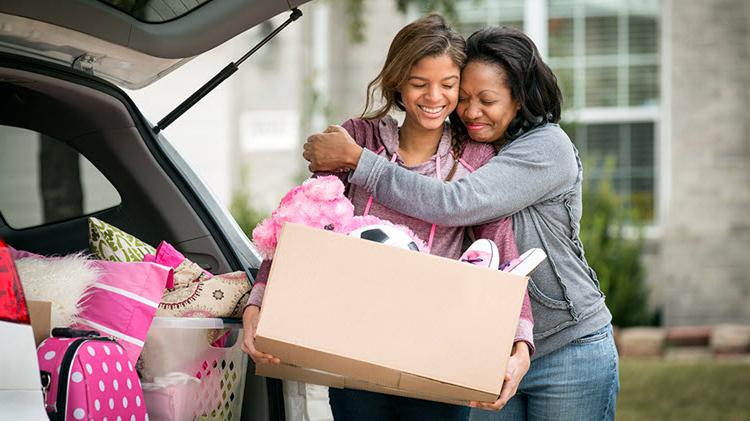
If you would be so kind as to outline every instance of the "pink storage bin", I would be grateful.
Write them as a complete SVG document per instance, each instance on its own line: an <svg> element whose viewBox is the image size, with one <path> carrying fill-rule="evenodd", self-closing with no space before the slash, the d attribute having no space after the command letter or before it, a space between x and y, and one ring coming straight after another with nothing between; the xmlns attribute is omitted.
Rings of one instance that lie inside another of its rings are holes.
<svg viewBox="0 0 750 421"><path fill-rule="evenodd" d="M159 379L180 373L197 379L201 382L194 386L189 384L158 388L147 387L148 391L144 391L150 413L168 413L176 402L189 402L193 407L191 413L175 414L176 419L182 416L208 421L239 421L241 417L242 403L247 365L247 355L241 350L242 336L242 326L238 324L225 324L221 319L205 318L155 317L149 332L142 353L142 371L144 383L152 384L155 380L165 382ZM216 338L215 329L228 329L219 341L210 338Z"/></svg>

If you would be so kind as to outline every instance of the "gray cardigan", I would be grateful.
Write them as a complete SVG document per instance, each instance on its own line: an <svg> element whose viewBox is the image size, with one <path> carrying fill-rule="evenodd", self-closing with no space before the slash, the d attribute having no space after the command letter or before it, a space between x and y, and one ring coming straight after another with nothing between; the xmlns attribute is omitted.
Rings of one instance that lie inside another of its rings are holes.
<svg viewBox="0 0 750 421"><path fill-rule="evenodd" d="M534 335L537 350L532 358L538 358L598 329L611 322L611 315L605 305L596 275L586 261L579 237L580 220L582 212L582 165L576 149L564 131L556 124L550 123L525 133L501 149L497 156L471 174L456 181L447 183L406 170L367 150L363 152L356 169L350 176L350 182L362 186L373 193L378 202L408 215L444 226L475 225L511 215L519 252L536 247L543 248L549 257L533 273L528 287L535 322Z"/></svg>

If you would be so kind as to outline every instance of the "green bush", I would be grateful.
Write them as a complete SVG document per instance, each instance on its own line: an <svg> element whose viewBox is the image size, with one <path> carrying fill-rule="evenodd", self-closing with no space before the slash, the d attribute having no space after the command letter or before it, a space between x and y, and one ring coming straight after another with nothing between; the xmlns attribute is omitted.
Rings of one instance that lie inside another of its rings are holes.
<svg viewBox="0 0 750 421"><path fill-rule="evenodd" d="M606 297L606 303L613 316L613 324L621 327L654 324L654 317L648 308L646 291L644 285L644 272L641 260L643 244L642 227L633 225L637 218L623 206L623 200L614 190L612 179L614 159L605 159L602 166L606 175L594 182L584 176L583 195L584 210L581 225L580 237L585 249L585 255L589 264L597 273L601 288ZM593 162L589 158L583 168L593 168Z"/></svg>
<svg viewBox="0 0 750 421"><path fill-rule="evenodd" d="M253 230L257 224L267 217L269 213L261 211L252 206L251 195L247 187L248 184L249 170L247 166L242 167L240 177L242 187L233 193L229 207L230 212L244 233L251 239Z"/></svg>

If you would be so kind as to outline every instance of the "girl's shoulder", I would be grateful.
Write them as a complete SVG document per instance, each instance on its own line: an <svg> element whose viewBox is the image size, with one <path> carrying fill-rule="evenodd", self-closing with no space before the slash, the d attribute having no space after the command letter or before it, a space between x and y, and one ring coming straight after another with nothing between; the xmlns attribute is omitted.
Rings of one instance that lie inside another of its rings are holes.
<svg viewBox="0 0 750 421"><path fill-rule="evenodd" d="M393 125L394 120L390 116L386 116L378 119L354 118L345 121L342 125L353 138L358 145L365 148L373 150L379 149L382 144L382 135L381 131L384 127L388 128ZM395 122L396 134L399 128Z"/></svg>
<svg viewBox="0 0 750 421"><path fill-rule="evenodd" d="M464 161L473 167L476 168L484 164L497 154L495 148L492 144L486 143L482 143L469 140L464 146L460 159Z"/></svg>

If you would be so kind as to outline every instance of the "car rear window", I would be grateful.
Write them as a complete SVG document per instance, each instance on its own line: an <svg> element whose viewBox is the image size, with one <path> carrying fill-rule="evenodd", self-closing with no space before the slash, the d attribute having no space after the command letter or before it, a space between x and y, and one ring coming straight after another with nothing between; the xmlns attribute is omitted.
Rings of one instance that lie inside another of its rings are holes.
<svg viewBox="0 0 750 421"><path fill-rule="evenodd" d="M122 201L117 191L98 169L76 151L61 141L27 129L0 125L0 214L8 225L15 229L22 229L83 216L119 205Z"/></svg>
<svg viewBox="0 0 750 421"><path fill-rule="evenodd" d="M141 21L152 23L159 23L178 18L188 13L211 0L99 0L117 8Z"/></svg>

